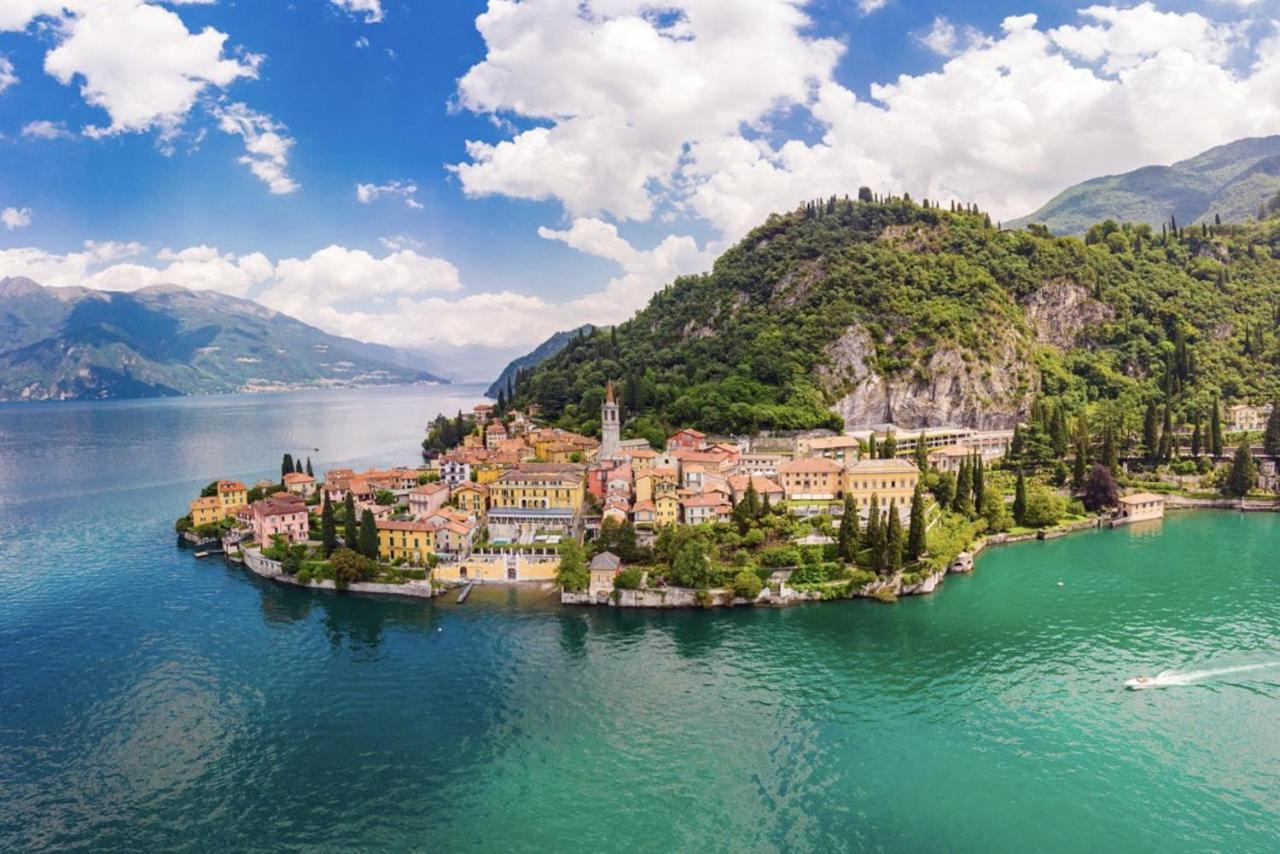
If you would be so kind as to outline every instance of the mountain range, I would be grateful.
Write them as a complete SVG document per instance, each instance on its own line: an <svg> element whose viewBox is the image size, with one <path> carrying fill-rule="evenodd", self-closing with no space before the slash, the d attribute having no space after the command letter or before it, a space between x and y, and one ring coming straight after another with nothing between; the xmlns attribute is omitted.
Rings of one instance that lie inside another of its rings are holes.
<svg viewBox="0 0 1280 854"><path fill-rule="evenodd" d="M424 369L414 353L333 335L255 303L211 291L194 291L171 285L158 285L131 292L111 292L75 287L45 287L25 278L0 278L0 400L53 400L164 396L294 388L448 382Z"/></svg>
<svg viewBox="0 0 1280 854"><path fill-rule="evenodd" d="M596 327L591 324L585 324L575 329L557 332L537 346L534 350L509 362L497 378L490 385L486 391L486 396L496 399L499 390L505 391L511 388L518 372L531 370L547 359L555 355L577 337L592 334Z"/></svg>
<svg viewBox="0 0 1280 854"><path fill-rule="evenodd" d="M1280 136L1243 139L1208 150L1194 157L1168 166L1150 165L1124 174L1095 178L1067 189L1030 215L1004 225L1015 229L1031 224L1043 224L1056 234L1082 235L1088 227L1105 220L1146 223L1158 229L1173 216L1181 226L1219 221L1238 224L1256 217L1260 206L1280 192Z"/></svg>

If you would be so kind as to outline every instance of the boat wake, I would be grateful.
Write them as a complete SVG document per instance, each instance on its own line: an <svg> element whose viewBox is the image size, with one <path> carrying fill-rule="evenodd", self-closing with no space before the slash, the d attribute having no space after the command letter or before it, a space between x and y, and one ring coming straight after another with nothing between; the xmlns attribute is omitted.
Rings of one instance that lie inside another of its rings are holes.
<svg viewBox="0 0 1280 854"><path fill-rule="evenodd" d="M1180 671L1176 670L1166 670L1152 677L1139 677L1126 681L1125 686L1134 689L1160 688L1186 686L1225 676L1271 668L1280 667L1280 661L1272 661L1217 668Z"/></svg>

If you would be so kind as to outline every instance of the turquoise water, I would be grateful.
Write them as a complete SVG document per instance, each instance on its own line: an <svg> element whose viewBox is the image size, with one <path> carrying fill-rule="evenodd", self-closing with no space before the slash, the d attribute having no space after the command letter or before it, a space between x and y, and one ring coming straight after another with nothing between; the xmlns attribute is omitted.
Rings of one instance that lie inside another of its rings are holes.
<svg viewBox="0 0 1280 854"><path fill-rule="evenodd" d="M174 548L169 525L193 489L218 473L250 479L273 472L283 451L313 451L317 466L413 461L422 426L438 409L457 410L478 392L461 387L0 408L0 849L519 850L1248 851L1274 850L1280 826L1280 667L1197 677L1196 672L1280 661L1280 516L1192 513L1155 525L998 549L981 557L974 577L952 577L937 594L887 606L861 601L759 611L648 613L564 609L539 590L478 589L467 604L401 602L281 588ZM1156 691L1123 691L1123 680L1174 668L1191 683Z"/></svg>

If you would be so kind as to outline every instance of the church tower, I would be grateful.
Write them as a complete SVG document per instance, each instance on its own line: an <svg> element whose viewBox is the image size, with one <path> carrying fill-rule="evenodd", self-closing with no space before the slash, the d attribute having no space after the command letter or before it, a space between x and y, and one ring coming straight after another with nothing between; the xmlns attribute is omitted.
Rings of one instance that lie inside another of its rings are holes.
<svg viewBox="0 0 1280 854"><path fill-rule="evenodd" d="M599 454L599 459L615 459L618 453L620 444L620 411L615 399L614 388L611 379L606 385L606 395L601 414L601 433L602 439Z"/></svg>

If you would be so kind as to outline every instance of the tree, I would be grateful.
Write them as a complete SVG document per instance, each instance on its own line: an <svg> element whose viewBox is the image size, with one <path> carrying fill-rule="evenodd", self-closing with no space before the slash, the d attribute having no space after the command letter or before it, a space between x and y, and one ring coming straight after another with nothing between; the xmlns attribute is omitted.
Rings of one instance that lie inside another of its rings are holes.
<svg viewBox="0 0 1280 854"><path fill-rule="evenodd" d="M1029 490L1026 500L1026 508L1024 512L1024 524L1030 527L1047 527L1057 524L1065 514L1066 508L1065 499L1049 491L1045 486L1035 485Z"/></svg>
<svg viewBox="0 0 1280 854"><path fill-rule="evenodd" d="M896 457L897 449L897 442L895 432L890 430L887 434L883 444L881 455L883 459L892 459Z"/></svg>
<svg viewBox="0 0 1280 854"><path fill-rule="evenodd" d="M281 470L282 480L284 475L294 473L294 463L291 453L285 452L282 457Z"/></svg>
<svg viewBox="0 0 1280 854"><path fill-rule="evenodd" d="M1191 457L1198 460L1201 454L1202 446L1201 421L1198 413L1194 419L1191 440Z"/></svg>
<svg viewBox="0 0 1280 854"><path fill-rule="evenodd" d="M340 548L334 552L330 559L330 564L333 571L335 583L339 588L345 587L350 583L372 579L376 575L377 567L375 562L353 550L348 548Z"/></svg>
<svg viewBox="0 0 1280 854"><path fill-rule="evenodd" d="M294 462L294 473L303 473L304 469L303 462L301 458L297 458Z"/></svg>
<svg viewBox="0 0 1280 854"><path fill-rule="evenodd" d="M1019 525L1026 525L1027 496L1025 476L1022 470L1019 469L1015 485L1015 495L1012 510L1015 522Z"/></svg>
<svg viewBox="0 0 1280 854"><path fill-rule="evenodd" d="M743 569L734 576L733 587L735 595L745 599L754 600L759 596L763 588L763 583L759 577L753 570Z"/></svg>
<svg viewBox="0 0 1280 854"><path fill-rule="evenodd" d="M1002 496L994 491L988 491L984 496L983 502L979 509L979 513L985 521L989 532L996 533L1007 531L1013 525L1013 520L1008 508L1005 503Z"/></svg>
<svg viewBox="0 0 1280 854"><path fill-rule="evenodd" d="M704 544L695 540L691 540L682 546L672 566L672 578L681 586L704 589L710 586L711 570Z"/></svg>
<svg viewBox="0 0 1280 854"><path fill-rule="evenodd" d="M354 498L352 493L348 491L344 499L344 546L355 551L358 547L358 517L356 516Z"/></svg>
<svg viewBox="0 0 1280 854"><path fill-rule="evenodd" d="M956 486L956 479L954 474L950 472L942 472L938 474L937 479L932 489L936 502L944 510L950 507L954 498Z"/></svg>
<svg viewBox="0 0 1280 854"><path fill-rule="evenodd" d="M1280 399L1272 403L1271 409L1264 432L1263 441L1264 452L1269 455L1274 456L1280 455Z"/></svg>
<svg viewBox="0 0 1280 854"><path fill-rule="evenodd" d="M837 553L840 559L846 563L856 563L859 536L858 523L858 514L852 496L846 495L837 540Z"/></svg>
<svg viewBox="0 0 1280 854"><path fill-rule="evenodd" d="M375 518L371 509L365 508L361 515L359 533L359 546L358 551L370 559L377 559L379 550L378 537Z"/></svg>
<svg viewBox="0 0 1280 854"><path fill-rule="evenodd" d="M869 437L868 442L868 458L873 459L879 458L879 456L876 437L874 432L872 432Z"/></svg>
<svg viewBox="0 0 1280 854"><path fill-rule="evenodd" d="M323 556L328 559L337 548L337 536L336 523L333 508L327 490L323 498L321 518Z"/></svg>
<svg viewBox="0 0 1280 854"><path fill-rule="evenodd" d="M586 591L590 582L590 575L582 546L573 539L563 542L560 548L560 561L556 575L556 582L564 590L572 592Z"/></svg>
<svg viewBox="0 0 1280 854"><path fill-rule="evenodd" d="M1104 441L1102 458L1102 462L1116 475L1120 469L1118 442L1114 427L1108 426L1104 435Z"/></svg>
<svg viewBox="0 0 1280 854"><path fill-rule="evenodd" d="M395 504L397 499L394 493L389 490L383 489L375 490L375 503L381 506L391 506Z"/></svg>
<svg viewBox="0 0 1280 854"><path fill-rule="evenodd" d="M1235 453L1226 484L1227 493L1236 497L1244 497L1251 490L1256 487L1258 480L1258 467L1252 454L1247 435L1241 441Z"/></svg>
<svg viewBox="0 0 1280 854"><path fill-rule="evenodd" d="M970 517L974 511L973 502L972 472L968 460L962 460L960 466L953 505L953 511Z"/></svg>
<svg viewBox="0 0 1280 854"><path fill-rule="evenodd" d="M600 532L593 543L593 551L597 554L601 552L608 551L618 556L625 563L636 562L641 556L634 524L629 521L619 521L609 517L602 522Z"/></svg>
<svg viewBox="0 0 1280 854"><path fill-rule="evenodd" d="M1224 442L1221 421L1220 400L1215 397L1210 414L1209 443L1209 454L1215 458L1220 458L1223 452Z"/></svg>
<svg viewBox="0 0 1280 854"><path fill-rule="evenodd" d="M890 573L897 573L902 567L904 542L902 525L896 502L892 499L889 508L885 544L884 567Z"/></svg>
<svg viewBox="0 0 1280 854"><path fill-rule="evenodd" d="M983 498L985 494L985 481L984 462L980 454L975 452L973 459L973 465L971 475L973 487L974 504L975 508L980 508L983 502Z"/></svg>
<svg viewBox="0 0 1280 854"><path fill-rule="evenodd" d="M1159 454L1161 461L1168 462L1172 459L1174 444L1174 435L1172 419L1172 405L1169 401L1163 406L1163 419L1160 437Z"/></svg>
<svg viewBox="0 0 1280 854"><path fill-rule="evenodd" d="M745 535L753 523L759 516L759 498L754 486L753 477L748 475L748 485L741 500L734 506L732 515L739 529L739 534Z"/></svg>
<svg viewBox="0 0 1280 854"><path fill-rule="evenodd" d="M1160 451L1159 444L1158 410L1155 401L1149 401L1146 407L1143 424L1143 434L1144 446L1148 460L1154 462L1158 460Z"/></svg>
<svg viewBox="0 0 1280 854"><path fill-rule="evenodd" d="M305 473L309 476L314 477L314 472L311 460L309 456L306 458L305 469Z"/></svg>
<svg viewBox="0 0 1280 854"><path fill-rule="evenodd" d="M872 568L878 571L883 563L884 545L884 529L883 520L880 513L878 495L873 493L869 502L869 512L867 525L863 537L864 547L870 551L870 564Z"/></svg>
<svg viewBox="0 0 1280 854"><path fill-rule="evenodd" d="M912 497L909 526L906 544L906 556L914 561L922 557L927 552L927 532L925 518L925 503L923 486L918 480Z"/></svg>
<svg viewBox="0 0 1280 854"><path fill-rule="evenodd" d="M1072 477L1072 484L1073 490L1077 491L1081 490L1084 486L1087 474L1086 469L1087 463L1086 454L1082 448L1077 447L1073 458Z"/></svg>
<svg viewBox="0 0 1280 854"><path fill-rule="evenodd" d="M1095 465L1092 469L1086 482L1084 490L1083 502L1086 508L1092 512L1097 512L1107 507L1115 506L1119 497L1119 490L1112 473L1108 467L1101 465Z"/></svg>
<svg viewBox="0 0 1280 854"><path fill-rule="evenodd" d="M914 450L914 462L922 476L929 469L928 450L926 439L926 434L922 431L918 436Z"/></svg>

